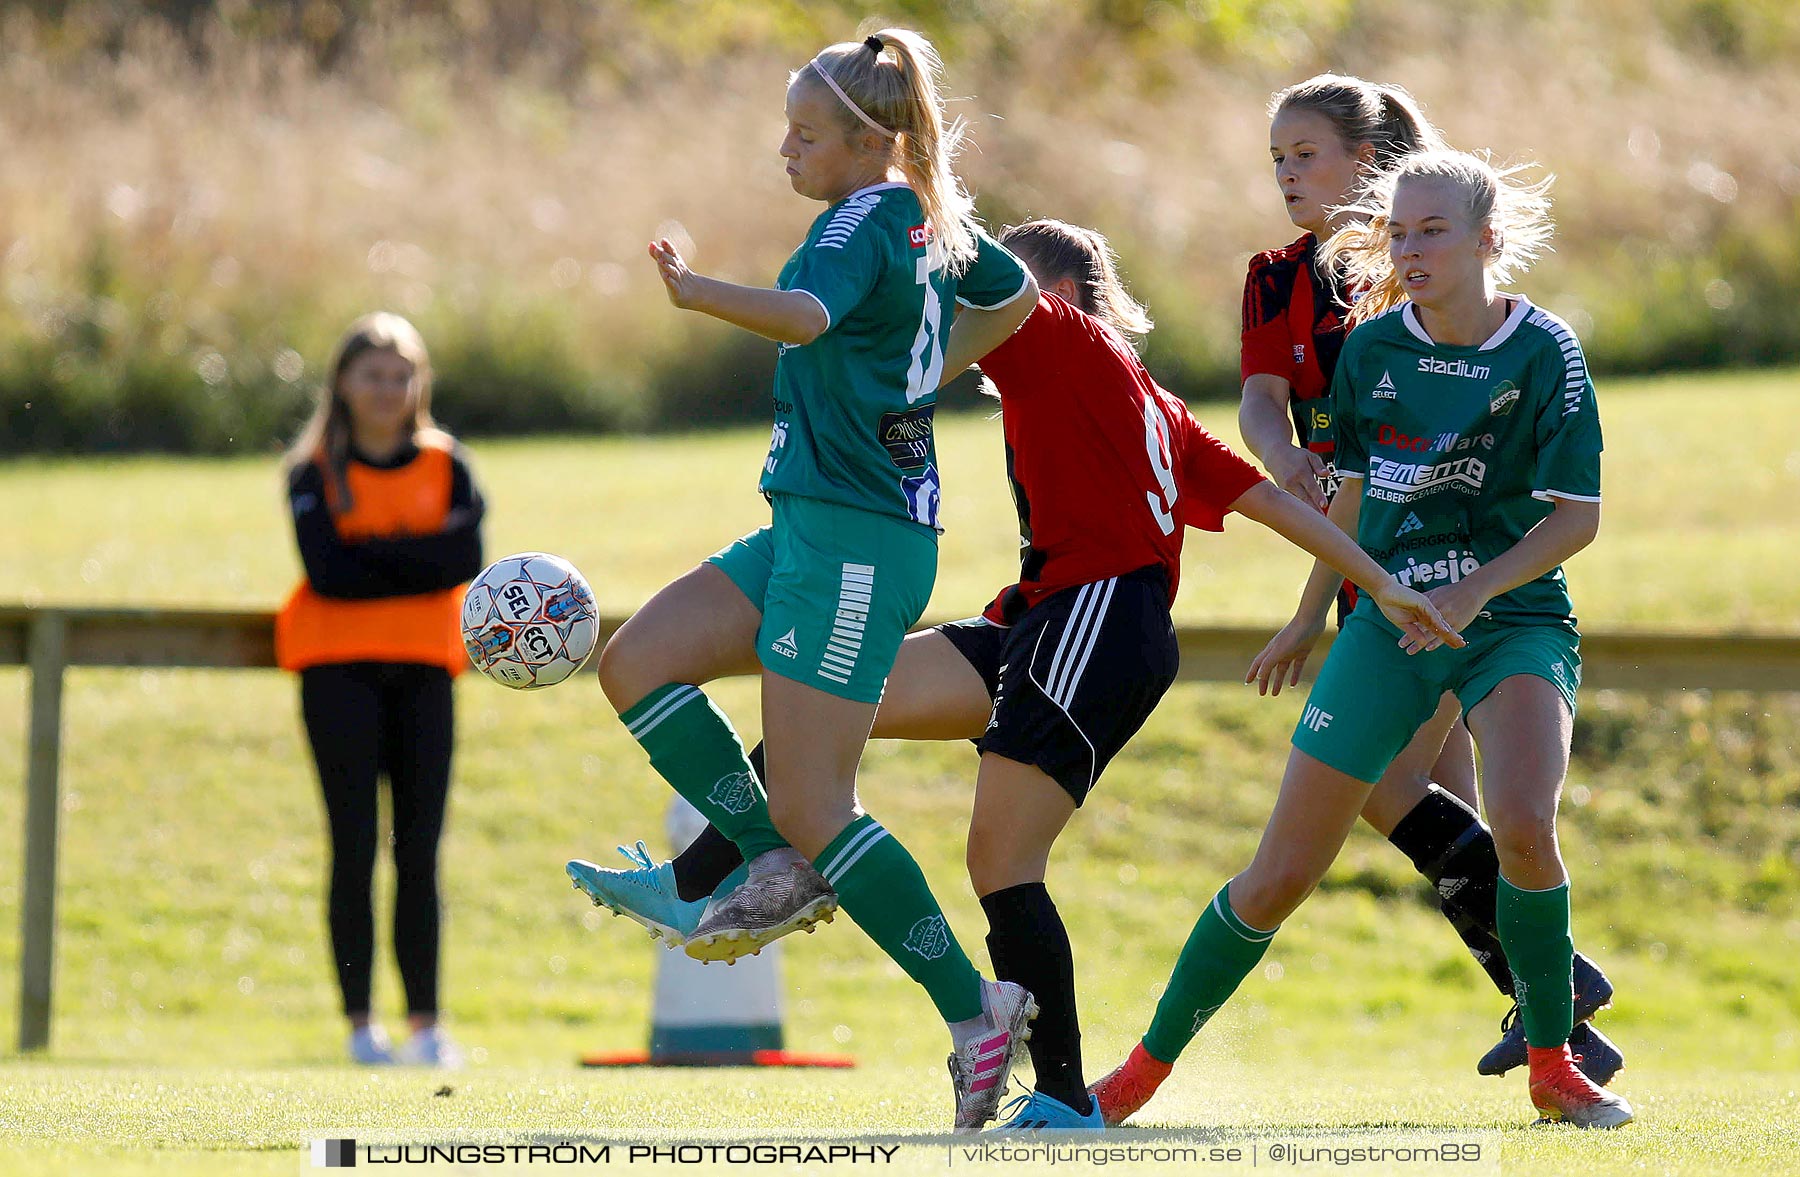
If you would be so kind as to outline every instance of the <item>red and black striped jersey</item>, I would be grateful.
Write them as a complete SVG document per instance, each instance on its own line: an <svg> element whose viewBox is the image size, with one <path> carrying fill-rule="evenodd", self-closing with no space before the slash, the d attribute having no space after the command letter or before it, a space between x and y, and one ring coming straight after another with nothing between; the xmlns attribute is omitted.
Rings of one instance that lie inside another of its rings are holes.
<svg viewBox="0 0 1800 1177"><path fill-rule="evenodd" d="M1254 255L1249 264L1242 306L1241 374L1244 379L1257 374L1275 375L1288 381L1297 437L1321 455L1331 455L1330 441L1315 437L1307 402L1326 395L1346 333L1344 316L1347 300L1340 283L1327 280L1317 265L1318 239L1309 231L1287 246Z"/></svg>
<svg viewBox="0 0 1800 1177"><path fill-rule="evenodd" d="M1231 504L1263 478L1261 474L1198 423L1183 402L1157 385L1119 332L1052 294L1044 293L1021 328L980 363L1000 394L1009 475L1019 516L1022 547L1020 581L1002 592L984 613L992 622L1010 624L1050 593L1159 564L1167 571L1171 602L1178 585L1184 527L1220 531Z"/></svg>

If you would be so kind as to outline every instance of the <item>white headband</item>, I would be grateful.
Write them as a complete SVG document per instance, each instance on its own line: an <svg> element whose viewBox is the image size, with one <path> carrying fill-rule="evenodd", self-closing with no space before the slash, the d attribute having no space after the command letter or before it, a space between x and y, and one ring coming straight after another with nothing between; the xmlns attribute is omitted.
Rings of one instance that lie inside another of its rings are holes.
<svg viewBox="0 0 1800 1177"><path fill-rule="evenodd" d="M810 62L811 66L843 103L864 123L873 130L889 138L895 138L897 133L884 127L869 116L845 91L816 57Z"/></svg>

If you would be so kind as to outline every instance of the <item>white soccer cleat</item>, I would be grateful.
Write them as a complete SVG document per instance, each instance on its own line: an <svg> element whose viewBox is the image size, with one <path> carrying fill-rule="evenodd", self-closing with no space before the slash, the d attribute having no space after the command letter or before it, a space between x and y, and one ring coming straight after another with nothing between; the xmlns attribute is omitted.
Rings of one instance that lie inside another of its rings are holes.
<svg viewBox="0 0 1800 1177"><path fill-rule="evenodd" d="M955 1097L954 1133L961 1135L978 1134L987 1122L996 1118L1011 1070L1031 1033L1029 1022L1038 1015L1038 1006L1030 993L1016 983L982 981L983 1002L989 1027L969 1040L947 1058Z"/></svg>

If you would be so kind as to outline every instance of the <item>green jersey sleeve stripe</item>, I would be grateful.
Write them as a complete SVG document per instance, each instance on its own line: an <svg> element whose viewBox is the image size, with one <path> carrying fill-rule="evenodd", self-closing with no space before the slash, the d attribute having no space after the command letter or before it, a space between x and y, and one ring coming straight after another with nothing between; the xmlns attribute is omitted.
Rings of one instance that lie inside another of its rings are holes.
<svg viewBox="0 0 1800 1177"><path fill-rule="evenodd" d="M835 212L815 244L818 249L841 249L874 208L880 203L881 197L878 191L849 199Z"/></svg>
<svg viewBox="0 0 1800 1177"><path fill-rule="evenodd" d="M1028 273L1016 291L1002 300L989 304L982 304L974 302L957 294L956 301L960 304L974 309L985 310L998 310L1014 302L1025 293L1030 284L1030 277Z"/></svg>
<svg viewBox="0 0 1800 1177"><path fill-rule="evenodd" d="M1547 332L1560 350L1564 368L1564 415L1579 411L1581 398L1588 376L1579 342L1566 323L1540 308L1534 308L1528 321Z"/></svg>

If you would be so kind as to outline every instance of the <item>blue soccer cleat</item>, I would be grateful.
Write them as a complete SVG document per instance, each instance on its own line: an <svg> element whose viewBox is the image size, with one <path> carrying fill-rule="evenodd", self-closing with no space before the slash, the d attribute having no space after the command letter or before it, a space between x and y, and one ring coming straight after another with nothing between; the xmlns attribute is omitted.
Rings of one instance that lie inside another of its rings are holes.
<svg viewBox="0 0 1800 1177"><path fill-rule="evenodd" d="M1041 1092L1034 1091L1013 1101L1002 1110L1002 1115L1011 1114L1005 1121L986 1131L985 1135L1035 1135L1041 1133L1102 1133L1106 1128L1098 1100L1090 1097L1090 1113L1083 1116L1065 1103Z"/></svg>
<svg viewBox="0 0 1800 1177"><path fill-rule="evenodd" d="M1573 970L1575 1035L1569 1040L1580 1070L1598 1085L1605 1086L1623 1065L1622 1056L1615 1046L1595 1031L1585 1035L1580 1033L1584 1024L1611 1004L1614 990L1611 983L1597 965L1578 953L1574 957ZM1516 1003L1501 1022L1502 1038L1478 1063L1478 1073L1485 1075L1502 1075L1513 1068L1525 1065L1528 1059L1524 1029Z"/></svg>
<svg viewBox="0 0 1800 1177"><path fill-rule="evenodd" d="M1568 1043L1579 1069L1596 1085L1606 1088L1624 1065L1622 1051L1596 1027L1592 1023L1584 1022L1575 1026Z"/></svg>
<svg viewBox="0 0 1800 1177"><path fill-rule="evenodd" d="M655 863L649 856L645 842L639 840L633 849L618 847L619 853L637 866L631 870L606 869L586 860L570 860L564 869L576 888L588 895L595 905L605 907L640 924L672 948L686 944L706 913L710 897L692 901L681 900L677 891L672 862Z"/></svg>

